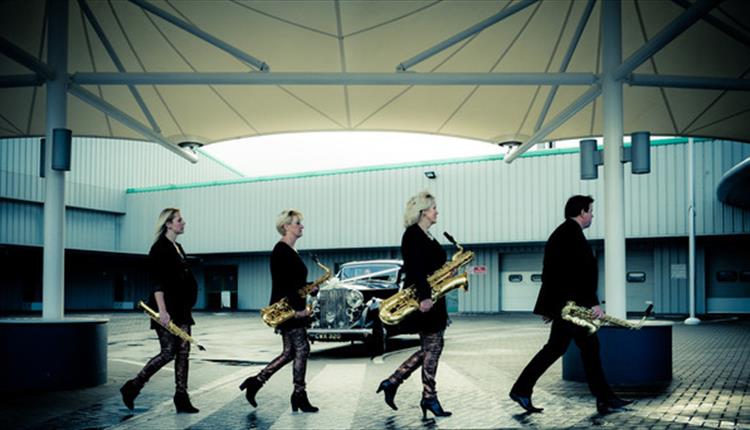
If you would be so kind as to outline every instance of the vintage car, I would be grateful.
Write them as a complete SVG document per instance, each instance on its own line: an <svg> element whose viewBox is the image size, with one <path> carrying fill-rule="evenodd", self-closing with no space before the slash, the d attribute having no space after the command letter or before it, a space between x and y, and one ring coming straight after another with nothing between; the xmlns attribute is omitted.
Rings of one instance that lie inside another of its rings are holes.
<svg viewBox="0 0 750 430"><path fill-rule="evenodd" d="M330 342L363 341L375 356L385 351L387 338L394 335L413 331L406 329L407 324L391 325L382 324L378 316L380 301L399 291L403 286L398 278L403 262L399 260L370 260L351 262L342 265L336 276L323 285L317 295L312 299L313 313L313 323L307 334L311 341Z"/></svg>

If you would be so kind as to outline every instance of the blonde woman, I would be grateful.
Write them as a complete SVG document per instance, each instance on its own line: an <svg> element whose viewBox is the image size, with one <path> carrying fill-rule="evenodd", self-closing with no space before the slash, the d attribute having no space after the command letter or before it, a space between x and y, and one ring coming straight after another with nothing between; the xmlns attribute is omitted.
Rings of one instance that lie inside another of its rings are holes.
<svg viewBox="0 0 750 430"><path fill-rule="evenodd" d="M273 249L270 260L272 283L271 305L284 297L296 312L294 317L278 326L276 331L282 335L283 349L281 353L256 375L248 378L240 385L240 390L246 390L246 399L253 407L257 407L256 394L270 377L288 363L293 361L293 393L291 397L292 411L317 412L318 408L310 404L307 396L305 379L307 362L310 351L310 346L306 329L310 322L310 312L306 308L306 300L298 294L307 284L308 270L295 248L296 242L303 234L304 225L302 224L303 214L296 210L285 210L278 215L276 225L277 232L282 236ZM310 293L316 295L317 288Z"/></svg>
<svg viewBox="0 0 750 430"><path fill-rule="evenodd" d="M182 247L176 240L178 236L184 233L186 223L178 208L167 208L161 211L158 221L155 239L149 253L149 261L154 289L149 301L152 307L157 306L161 322L165 327L171 321L189 335L195 322L192 317L191 310L197 300L197 282L186 260L186 255ZM152 321L150 327L156 331L161 349L159 354L152 358L134 378L126 382L120 389L124 403L130 410L134 409L134 401L145 384L157 371L170 361L175 360L175 389L174 402L177 412L192 413L200 412L190 402L187 390L190 343L170 333L162 326Z"/></svg>
<svg viewBox="0 0 750 430"><path fill-rule="evenodd" d="M424 418L428 409L436 416L450 416L452 412L444 411L437 397L435 377L439 359L444 345L443 336L447 325L448 317L445 299L441 298L434 304L431 295L431 288L427 280L430 275L445 264L447 256L442 247L429 232L430 227L437 222L438 214L435 199L428 191L423 191L407 200L404 218L404 225L406 229L402 237L401 249L406 286L416 285L420 312L418 320L421 348L400 365L389 378L382 381L376 392L384 391L385 401L392 409L396 410L395 397L399 385L421 366L423 389L420 405Z"/></svg>

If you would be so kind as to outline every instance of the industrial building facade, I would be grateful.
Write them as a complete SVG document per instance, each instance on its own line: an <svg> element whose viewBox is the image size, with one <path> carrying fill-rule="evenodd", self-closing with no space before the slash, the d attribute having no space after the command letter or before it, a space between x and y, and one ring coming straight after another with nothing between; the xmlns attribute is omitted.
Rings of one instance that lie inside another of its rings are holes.
<svg viewBox="0 0 750 430"><path fill-rule="evenodd" d="M579 180L579 155L575 148L530 152L513 164L502 163L502 156L249 179L200 151L196 166L149 142L85 138L74 140L72 171L67 174L65 310L130 309L151 291L144 259L152 242L157 213L164 207L180 207L187 222L186 233L178 239L193 257L200 287L198 309L219 309L222 295L231 297L231 309L256 310L268 303L271 285L268 258L278 235L274 227L276 213L289 207L304 212L305 235L297 244L313 278L321 273L308 254L314 252L332 269L347 261L398 257L404 204L412 194L427 188L436 195L440 218L434 232L447 231L477 255L470 268L470 291L450 293L449 307L452 312L481 313L531 310L539 288L544 241L563 218L563 207L570 194L591 194L595 199L593 227L586 231L600 262L600 298L604 298L603 237L605 218L602 180ZM650 175L625 174L626 268L627 311L639 312L651 301L658 315L688 314L688 195L686 138L653 142ZM716 197L716 188L723 173L750 156L750 145L728 141L700 140L695 142L696 313L750 313L750 211L721 204ZM0 308L3 313L40 309L42 279L43 178L39 178L39 139L0 139ZM441 239L449 253L452 245Z"/></svg>

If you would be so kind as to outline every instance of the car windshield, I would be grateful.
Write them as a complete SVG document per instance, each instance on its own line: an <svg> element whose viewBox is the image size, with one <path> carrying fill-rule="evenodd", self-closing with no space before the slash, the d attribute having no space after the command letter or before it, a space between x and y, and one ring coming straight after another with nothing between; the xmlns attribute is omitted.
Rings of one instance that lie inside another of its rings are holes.
<svg viewBox="0 0 750 430"><path fill-rule="evenodd" d="M364 264L362 265L352 265L343 267L338 276L342 281L353 278L372 279L391 283L395 283L400 266L396 264Z"/></svg>

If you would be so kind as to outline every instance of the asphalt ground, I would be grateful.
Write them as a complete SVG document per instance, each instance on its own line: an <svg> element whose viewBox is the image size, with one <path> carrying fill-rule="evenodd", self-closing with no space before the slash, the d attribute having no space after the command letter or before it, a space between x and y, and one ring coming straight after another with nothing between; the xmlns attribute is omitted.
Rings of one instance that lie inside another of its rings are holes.
<svg viewBox="0 0 750 430"><path fill-rule="evenodd" d="M154 376L136 400L136 410L130 411L122 403L118 388L158 352L158 342L144 314L128 313L75 315L108 318L108 383L92 388L51 392L4 395L0 403L0 429L268 429L478 429L501 428L647 428L654 429L697 428L750 429L750 321L746 319L720 319L689 327L677 322L673 327L673 379L670 385L656 388L619 390L619 395L636 401L625 410L605 415L598 414L586 384L562 380L561 359L540 378L533 396L535 405L545 408L543 413L529 415L507 397L510 387L527 362L547 340L549 327L531 314L456 315L446 333L445 346L437 374L438 397L445 409L453 412L452 417L423 419L419 406L421 383L418 371L400 387L396 399L398 412L387 407L375 388L407 357L419 348L417 336L406 335L390 339L387 353L372 358L362 344L314 343L307 370L308 393L312 403L321 409L317 414L292 413L289 400L292 390L291 365L284 366L257 394L258 408L251 407L237 387L243 379L254 374L281 351L281 339L262 323L257 312L197 313L193 334L208 350L191 350L189 392L199 414L176 414L173 406L174 372L171 363Z"/></svg>

